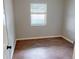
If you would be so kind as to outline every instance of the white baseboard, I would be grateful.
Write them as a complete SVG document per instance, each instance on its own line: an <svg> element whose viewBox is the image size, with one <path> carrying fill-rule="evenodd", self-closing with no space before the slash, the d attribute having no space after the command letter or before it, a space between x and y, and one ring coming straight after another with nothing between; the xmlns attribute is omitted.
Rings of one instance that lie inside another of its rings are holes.
<svg viewBox="0 0 79 59"><path fill-rule="evenodd" d="M27 40L34 39L38 39L49 38L60 37L61 37L73 44L73 41L62 35L56 35L52 36L47 36L37 37L25 38L19 38L15 40Z"/></svg>
<svg viewBox="0 0 79 59"><path fill-rule="evenodd" d="M61 37L61 35L56 35L52 36L45 36L37 37L25 38L19 38L15 40L27 40L34 39L38 39L49 38L57 37Z"/></svg>
<svg viewBox="0 0 79 59"><path fill-rule="evenodd" d="M65 39L71 43L73 44L73 41L70 39L62 35L60 36Z"/></svg>

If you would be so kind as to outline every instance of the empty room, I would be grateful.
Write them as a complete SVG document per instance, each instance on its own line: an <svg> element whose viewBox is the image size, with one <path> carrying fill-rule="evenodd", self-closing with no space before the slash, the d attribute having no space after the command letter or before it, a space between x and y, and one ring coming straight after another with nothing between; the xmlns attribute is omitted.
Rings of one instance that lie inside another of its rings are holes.
<svg viewBox="0 0 79 59"><path fill-rule="evenodd" d="M4 59L73 59L73 54L74 56L73 50L74 52L75 36L75 0L4 0L4 30L3 29L4 37L3 47L4 49Z"/></svg>

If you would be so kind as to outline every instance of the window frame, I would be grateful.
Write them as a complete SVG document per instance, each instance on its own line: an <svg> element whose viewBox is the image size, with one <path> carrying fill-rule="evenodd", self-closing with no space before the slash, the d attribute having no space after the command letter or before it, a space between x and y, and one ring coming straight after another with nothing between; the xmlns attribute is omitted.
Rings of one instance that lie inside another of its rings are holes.
<svg viewBox="0 0 79 59"><path fill-rule="evenodd" d="M30 17L31 17L31 26L45 26L47 23L47 4L45 4L46 6L46 11L44 12L32 12L32 8L31 9L30 13L31 12L30 16L31 15ZM34 14L38 14L36 15L44 14L45 16L44 23L42 24L35 24L37 25L33 24L32 23L32 17L31 16ZM31 8L32 6L32 5L31 3ZM35 4L37 3L32 3Z"/></svg>

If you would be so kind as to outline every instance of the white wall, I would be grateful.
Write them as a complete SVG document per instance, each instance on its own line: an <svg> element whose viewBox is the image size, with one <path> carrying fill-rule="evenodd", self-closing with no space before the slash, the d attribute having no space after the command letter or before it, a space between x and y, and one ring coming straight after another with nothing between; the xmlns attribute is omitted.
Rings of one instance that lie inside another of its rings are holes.
<svg viewBox="0 0 79 59"><path fill-rule="evenodd" d="M63 35L73 41L75 40L75 0L65 0L64 3L65 4L64 9L64 17L63 30Z"/></svg>
<svg viewBox="0 0 79 59"><path fill-rule="evenodd" d="M62 13L63 9L63 0L14 0L14 4L15 14L15 18L16 22L15 20L16 24L16 37L19 38L35 37L43 36L47 36L60 35L61 33L62 25L61 27L63 18L63 11ZM30 26L30 19L31 21L30 16L30 4L33 3L46 3L47 5L47 25L46 26L34 27Z"/></svg>
<svg viewBox="0 0 79 59"><path fill-rule="evenodd" d="M4 55L3 53L3 59L7 59L7 53L6 49L7 45L7 33L5 24L5 20L3 26L3 51Z"/></svg>
<svg viewBox="0 0 79 59"><path fill-rule="evenodd" d="M13 8L13 4L12 0L4 0L4 7L5 15L5 19L6 25L5 23L7 30L7 39L6 37L7 41L7 45L12 46L12 49L7 51L9 52L7 54L9 58L10 59L12 58L14 48L15 44L15 40L16 42L15 37L15 30L14 23L15 25L14 21L14 17ZM4 37L5 37L5 36L4 35ZM6 48L7 48L7 47L6 46ZM7 59L8 59L8 58L7 57Z"/></svg>

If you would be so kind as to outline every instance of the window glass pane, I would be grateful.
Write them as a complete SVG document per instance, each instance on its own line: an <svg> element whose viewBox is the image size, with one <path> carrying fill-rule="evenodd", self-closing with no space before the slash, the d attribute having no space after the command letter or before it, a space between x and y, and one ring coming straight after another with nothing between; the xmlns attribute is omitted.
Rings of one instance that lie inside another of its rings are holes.
<svg viewBox="0 0 79 59"><path fill-rule="evenodd" d="M31 12L34 13L45 13L47 11L47 7L46 4L31 4Z"/></svg>
<svg viewBox="0 0 79 59"><path fill-rule="evenodd" d="M32 26L36 26L45 25L46 23L46 14L31 14L31 24Z"/></svg>

